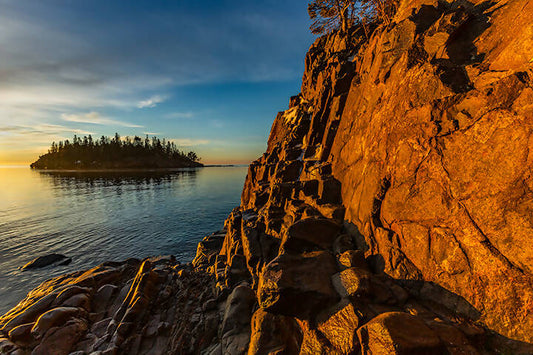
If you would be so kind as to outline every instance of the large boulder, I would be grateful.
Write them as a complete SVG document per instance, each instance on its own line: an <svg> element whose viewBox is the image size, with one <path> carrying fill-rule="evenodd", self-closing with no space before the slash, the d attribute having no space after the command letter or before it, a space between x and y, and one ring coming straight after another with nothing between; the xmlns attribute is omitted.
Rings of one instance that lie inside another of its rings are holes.
<svg viewBox="0 0 533 355"><path fill-rule="evenodd" d="M69 321L63 326L50 329L46 334L39 345L32 352L33 355L66 355L70 354L78 340L84 335L88 328L87 322L86 321L74 318Z"/></svg>
<svg viewBox="0 0 533 355"><path fill-rule="evenodd" d="M35 346L37 343L37 339L35 339L31 333L31 331L35 323L27 323L29 324L24 324L16 327L9 331L8 335L10 339L18 345L25 347Z"/></svg>
<svg viewBox="0 0 533 355"><path fill-rule="evenodd" d="M337 304L331 308L324 311L318 316L317 321L318 325L317 329L326 337L331 344L339 353L346 354L351 354L356 352L359 348L359 343L356 332L357 329L360 325L362 318L361 314L355 308L351 302L347 299L343 299Z"/></svg>
<svg viewBox="0 0 533 355"><path fill-rule="evenodd" d="M263 354L280 353L293 354L298 353L301 342L300 332L297 322L292 318L280 315L275 315L260 308L253 314L252 321L252 333L249 346L248 354Z"/></svg>
<svg viewBox="0 0 533 355"><path fill-rule="evenodd" d="M341 226L330 219L309 217L301 220L291 225L283 239L282 244L282 248L289 252L300 252L320 249L325 250L330 250L336 238L341 230Z"/></svg>
<svg viewBox="0 0 533 355"><path fill-rule="evenodd" d="M40 339L50 328L59 326L63 324L72 318L80 316L82 312L79 308L69 307L57 307L59 308L54 308L46 312L39 317L37 321L34 325L31 331L32 335L37 339Z"/></svg>
<svg viewBox="0 0 533 355"><path fill-rule="evenodd" d="M251 332L250 324L254 307L256 300L254 292L247 285L238 285L230 295L227 300L223 321L221 327L221 337L222 353L227 354L235 355L244 354L247 350Z"/></svg>
<svg viewBox="0 0 533 355"><path fill-rule="evenodd" d="M205 267L214 263L214 259L221 249L224 241L225 235L225 231L219 231L208 236L198 243L196 255L192 263L197 268L201 267Z"/></svg>
<svg viewBox="0 0 533 355"><path fill-rule="evenodd" d="M324 251L316 251L298 255L282 254L267 265L264 269L260 279L258 292L260 306L271 312L291 316L306 318L323 308L333 303L339 298L332 286L331 277L336 271L336 264L335 259L331 253Z"/></svg>
<svg viewBox="0 0 533 355"><path fill-rule="evenodd" d="M363 355L375 355L379 354L402 355L422 355L433 354L431 355L447 354L447 350L435 332L431 329L418 317L402 312L389 312L381 314L370 321L360 328L357 333L361 347L361 351Z"/></svg>

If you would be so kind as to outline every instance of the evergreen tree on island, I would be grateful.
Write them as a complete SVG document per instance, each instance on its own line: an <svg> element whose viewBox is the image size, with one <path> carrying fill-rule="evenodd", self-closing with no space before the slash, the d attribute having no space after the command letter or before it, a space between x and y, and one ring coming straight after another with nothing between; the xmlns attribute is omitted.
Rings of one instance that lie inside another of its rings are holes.
<svg viewBox="0 0 533 355"><path fill-rule="evenodd" d="M137 136L122 138L117 132L113 138L104 136L96 140L90 135L81 138L74 134L72 142L68 140L52 143L47 153L39 157L37 161L31 164L31 168L40 169L144 169L194 167L201 167L200 159L195 152L183 152L172 142L165 139L161 140L155 136L150 139L148 135L143 139Z"/></svg>

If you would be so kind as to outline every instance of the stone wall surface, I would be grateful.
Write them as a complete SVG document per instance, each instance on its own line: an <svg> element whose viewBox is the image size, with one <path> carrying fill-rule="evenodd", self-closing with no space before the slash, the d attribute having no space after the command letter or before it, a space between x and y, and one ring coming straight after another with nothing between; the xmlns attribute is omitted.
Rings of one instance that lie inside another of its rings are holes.
<svg viewBox="0 0 533 355"><path fill-rule="evenodd" d="M200 241L193 264L183 265L168 257L103 265L95 269L50 280L32 292L18 306L0 318L0 353L13 354L488 354L533 354L533 344L533 69L533 0L463 1L402 0L391 25L351 29L350 35L334 33L317 38L306 56L301 93L290 99L289 108L275 117L265 154L250 165L239 207L233 209L222 230Z"/></svg>
<svg viewBox="0 0 533 355"><path fill-rule="evenodd" d="M390 30L380 29L357 59L358 82L350 90L331 153L334 176L342 182L342 195L346 212L346 220L354 224L365 237L362 247L371 254L380 256L381 267L394 278L432 281L465 299L479 312L479 320L491 328L515 339L533 341L533 245L530 240L533 235L533 105L533 21L533 1L503 1L449 2L425 1L421 8L401 10L395 20L397 25Z"/></svg>

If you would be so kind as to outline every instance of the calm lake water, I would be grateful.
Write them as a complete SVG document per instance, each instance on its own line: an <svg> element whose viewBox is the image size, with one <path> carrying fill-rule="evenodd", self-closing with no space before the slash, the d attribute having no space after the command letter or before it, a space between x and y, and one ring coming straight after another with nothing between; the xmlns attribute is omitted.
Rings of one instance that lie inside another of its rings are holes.
<svg viewBox="0 0 533 355"><path fill-rule="evenodd" d="M33 171L28 168L0 168L0 314L4 313L25 297L28 292L45 280L58 275L95 266L106 261L120 261L131 257L142 258L149 256L174 254L181 262L190 262L194 256L197 244L204 236L223 228L223 222L234 207L238 207L247 167L208 167L199 169L169 172L123 173L57 173ZM73 258L70 265L22 272L17 268L37 257L52 253L60 253Z"/></svg>

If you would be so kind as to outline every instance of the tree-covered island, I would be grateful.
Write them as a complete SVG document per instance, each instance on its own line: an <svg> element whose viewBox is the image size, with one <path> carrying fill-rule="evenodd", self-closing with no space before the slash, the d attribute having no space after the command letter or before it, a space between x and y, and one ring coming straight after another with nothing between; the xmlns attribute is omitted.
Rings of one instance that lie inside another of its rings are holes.
<svg viewBox="0 0 533 355"><path fill-rule="evenodd" d="M95 141L91 135L82 138L75 135L72 141L67 140L57 143L53 142L47 153L39 157L40 158L29 166L34 169L74 170L89 169L165 169L189 167L201 167L200 159L195 152L184 153L173 142L155 137L121 137L118 133L112 138L104 136Z"/></svg>

